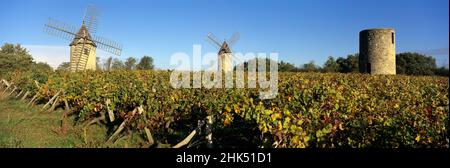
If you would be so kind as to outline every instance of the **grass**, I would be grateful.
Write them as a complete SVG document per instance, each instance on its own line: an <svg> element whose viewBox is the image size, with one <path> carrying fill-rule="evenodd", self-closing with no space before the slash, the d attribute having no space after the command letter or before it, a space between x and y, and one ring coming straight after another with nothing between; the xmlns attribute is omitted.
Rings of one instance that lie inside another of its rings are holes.
<svg viewBox="0 0 450 168"><path fill-rule="evenodd" d="M105 143L108 137L107 133L107 128L104 126L95 124L90 126L86 131L81 125L74 125L72 117L68 119L67 128L65 134L61 130L61 118L63 110L58 108L52 112L41 112L42 105L38 105L33 107L27 107L27 103L17 99L7 97L9 98L0 98L0 148L81 148L114 147L139 147L139 143L142 141L140 136L132 134L121 138L111 145L106 145Z"/></svg>

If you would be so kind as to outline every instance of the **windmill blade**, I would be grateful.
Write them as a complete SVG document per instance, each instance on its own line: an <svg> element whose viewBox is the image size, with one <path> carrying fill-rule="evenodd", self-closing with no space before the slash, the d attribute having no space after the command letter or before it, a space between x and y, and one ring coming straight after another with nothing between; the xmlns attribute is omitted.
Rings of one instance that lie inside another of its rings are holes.
<svg viewBox="0 0 450 168"><path fill-rule="evenodd" d="M47 34L51 35L67 40L72 40L75 38L76 34L76 28L70 25L60 21L54 20L56 19L49 18L48 22L44 25L44 32L49 33Z"/></svg>
<svg viewBox="0 0 450 168"><path fill-rule="evenodd" d="M220 48L221 46L221 44L216 36L214 36L210 31L207 36L207 41L211 43L213 45Z"/></svg>
<svg viewBox="0 0 450 168"><path fill-rule="evenodd" d="M87 30L88 30L90 34L95 34L97 29L99 13L97 9L96 9L94 5L89 5L87 8L83 21L85 22Z"/></svg>
<svg viewBox="0 0 450 168"><path fill-rule="evenodd" d="M97 48L101 49L112 54L119 56L121 55L122 47L122 45L116 42L102 37L96 36L92 36L92 39L97 46Z"/></svg>
<svg viewBox="0 0 450 168"><path fill-rule="evenodd" d="M214 49L215 47L218 51L220 48L220 47L221 46L217 45L218 44L207 37L204 39L213 46L214 46Z"/></svg>
<svg viewBox="0 0 450 168"><path fill-rule="evenodd" d="M235 32L230 38L227 42L230 47L234 45L236 43L240 36L240 33L239 32Z"/></svg>

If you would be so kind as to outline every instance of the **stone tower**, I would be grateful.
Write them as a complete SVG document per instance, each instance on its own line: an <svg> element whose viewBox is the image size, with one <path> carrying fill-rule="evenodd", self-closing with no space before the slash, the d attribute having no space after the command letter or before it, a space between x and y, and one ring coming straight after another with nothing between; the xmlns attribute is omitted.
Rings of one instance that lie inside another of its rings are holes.
<svg viewBox="0 0 450 168"><path fill-rule="evenodd" d="M360 73L381 74L396 74L396 63L395 34L395 30L390 28L378 28L376 29L369 29L361 31L359 35L360 36L359 69Z"/></svg>
<svg viewBox="0 0 450 168"><path fill-rule="evenodd" d="M84 21L81 27L73 40L70 44L70 71L72 72L89 69L94 70L96 69L96 45L92 39L84 23Z"/></svg>
<svg viewBox="0 0 450 168"><path fill-rule="evenodd" d="M228 72L233 70L232 63L232 54L231 50L226 42L224 42L221 47L218 54L218 71L223 71Z"/></svg>

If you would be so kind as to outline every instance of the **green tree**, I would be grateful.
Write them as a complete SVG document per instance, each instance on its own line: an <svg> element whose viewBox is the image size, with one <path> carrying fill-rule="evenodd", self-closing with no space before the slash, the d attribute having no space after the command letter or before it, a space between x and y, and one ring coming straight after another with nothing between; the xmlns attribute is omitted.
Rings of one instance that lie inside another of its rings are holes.
<svg viewBox="0 0 450 168"><path fill-rule="evenodd" d="M319 66L315 65L314 61L310 61L309 63L303 64L302 68L301 70L305 72L314 72L319 70L320 68Z"/></svg>
<svg viewBox="0 0 450 168"><path fill-rule="evenodd" d="M154 68L153 62L153 58L148 56L143 56L140 60L140 62L136 65L136 69L141 70L150 70Z"/></svg>
<svg viewBox="0 0 450 168"><path fill-rule="evenodd" d="M62 71L69 71L70 69L70 62L65 62L61 63L58 67L57 70Z"/></svg>
<svg viewBox="0 0 450 168"><path fill-rule="evenodd" d="M125 68L125 66L123 62L117 58L114 58L111 65L111 70L120 70Z"/></svg>
<svg viewBox="0 0 450 168"><path fill-rule="evenodd" d="M449 69L445 67L442 67L435 69L434 74L440 76L445 76L449 77Z"/></svg>
<svg viewBox="0 0 450 168"><path fill-rule="evenodd" d="M33 63L28 71L29 72L31 73L31 79L33 79L41 83L45 83L47 81L48 77L52 72L53 74L53 68L46 63L40 62L38 63Z"/></svg>
<svg viewBox="0 0 450 168"><path fill-rule="evenodd" d="M278 63L278 71L283 72L294 72L298 71L298 68L294 66L296 65L287 62L282 61Z"/></svg>
<svg viewBox="0 0 450 168"><path fill-rule="evenodd" d="M31 66L31 70L40 70L46 72L52 72L53 70L53 68L49 65L48 64L43 62L39 62L39 63L32 64Z"/></svg>
<svg viewBox="0 0 450 168"><path fill-rule="evenodd" d="M130 70L134 70L136 67L136 62L137 62L135 58L131 57L127 58L127 59L124 64L125 64L125 69Z"/></svg>
<svg viewBox="0 0 450 168"><path fill-rule="evenodd" d="M351 54L346 57L348 58L345 58L339 57L336 61L339 66L339 72L347 73L350 72L358 72L359 70L359 54Z"/></svg>
<svg viewBox="0 0 450 168"><path fill-rule="evenodd" d="M33 59L29 52L19 44L13 45L14 44L5 43L0 49L0 75L2 75L10 71L17 70L28 70L33 63Z"/></svg>
<svg viewBox="0 0 450 168"><path fill-rule="evenodd" d="M332 56L329 56L327 61L324 64L323 71L326 72L338 72L339 70L339 65Z"/></svg>
<svg viewBox="0 0 450 168"><path fill-rule="evenodd" d="M105 60L104 65L104 70L109 71L111 69L113 58L111 57L109 57Z"/></svg>
<svg viewBox="0 0 450 168"><path fill-rule="evenodd" d="M400 53L396 55L396 68L397 74L418 75L434 75L437 68L436 62L434 58L433 57L420 54L418 53L406 52L404 53Z"/></svg>
<svg viewBox="0 0 450 168"><path fill-rule="evenodd" d="M242 66L243 63L244 67L244 71L248 71L250 67L250 71L251 70L256 68L256 71L258 71L263 68L262 63L263 62L265 62L265 71L270 71L270 64L278 64L278 71L283 71L280 69L280 63L276 62L276 61L269 58L253 58L238 65ZM286 65L290 63L283 62L284 65L283 70L284 71L286 71L291 67L289 67L290 65L294 66L292 64L288 65ZM237 66L235 66L234 68L236 71ZM254 66L256 67L253 67Z"/></svg>
<svg viewBox="0 0 450 168"><path fill-rule="evenodd" d="M100 57L96 57L96 70L102 70Z"/></svg>

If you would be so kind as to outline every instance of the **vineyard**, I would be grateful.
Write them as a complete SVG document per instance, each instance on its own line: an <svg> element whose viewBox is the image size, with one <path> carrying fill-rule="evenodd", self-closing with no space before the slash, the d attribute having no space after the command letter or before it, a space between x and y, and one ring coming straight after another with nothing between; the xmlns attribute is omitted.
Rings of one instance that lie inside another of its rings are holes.
<svg viewBox="0 0 450 168"><path fill-rule="evenodd" d="M170 84L170 71L89 71L77 73L59 72L49 73L16 71L2 77L0 92L2 97L8 96L26 102L30 107L36 104L42 104L42 111L65 110L61 117L63 130L65 120L73 119L76 125L82 125L87 129L93 124L101 124L108 128L108 140L104 143L111 143L127 134L138 134L149 142L141 147L154 147L163 144L167 147L186 147L197 148L211 146L218 148L241 147L286 148L328 148L351 147L361 148L368 147L394 148L401 147L449 147L448 129L449 125L449 77L386 76L378 75L327 73L279 73L279 90L276 99L260 100L258 88L235 89L174 89Z"/></svg>

